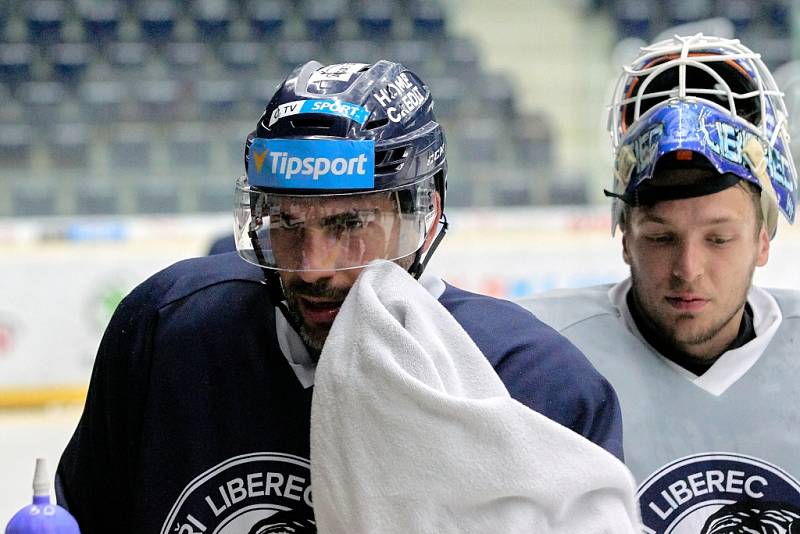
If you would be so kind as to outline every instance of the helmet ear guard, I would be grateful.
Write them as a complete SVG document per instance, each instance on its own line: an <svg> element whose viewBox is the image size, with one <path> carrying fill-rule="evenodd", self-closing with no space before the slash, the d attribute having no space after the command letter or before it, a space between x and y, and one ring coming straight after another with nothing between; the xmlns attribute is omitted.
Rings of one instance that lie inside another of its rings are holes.
<svg viewBox="0 0 800 534"><path fill-rule="evenodd" d="M767 172L768 162L762 145L754 138L750 138L745 145L743 149L743 153L749 163L752 174L757 177L761 188L760 198L762 214L770 239L776 235L779 209L777 194Z"/></svg>

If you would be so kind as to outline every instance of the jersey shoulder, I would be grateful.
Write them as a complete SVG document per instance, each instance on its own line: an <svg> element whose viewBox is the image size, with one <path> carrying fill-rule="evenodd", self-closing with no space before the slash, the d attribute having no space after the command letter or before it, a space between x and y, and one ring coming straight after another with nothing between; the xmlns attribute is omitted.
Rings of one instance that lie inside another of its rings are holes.
<svg viewBox="0 0 800 534"><path fill-rule="evenodd" d="M258 285L263 283L263 273L256 267L245 262L235 253L225 253L216 255L193 258L180 261L156 273L137 286L126 298L128 302L132 301L158 309L212 287L230 282Z"/></svg>
<svg viewBox="0 0 800 534"><path fill-rule="evenodd" d="M575 380L575 374L581 375L594 372L584 355L572 342L526 309L514 302L474 293L448 285L440 301L459 323L494 366L504 368L511 366L530 366L538 370L547 369L548 375L557 374L572 375L570 380Z"/></svg>
<svg viewBox="0 0 800 534"><path fill-rule="evenodd" d="M788 289L782 288L778 289L774 288L769 288L764 290L766 291L776 299L784 319L793 318L800 318L800 291L792 289Z"/></svg>
<svg viewBox="0 0 800 534"><path fill-rule="evenodd" d="M617 314L617 310L608 298L608 293L612 286L610 283L591 287L574 289L559 289L528 297L515 301L521 306L558 331L562 331L580 322L600 316Z"/></svg>

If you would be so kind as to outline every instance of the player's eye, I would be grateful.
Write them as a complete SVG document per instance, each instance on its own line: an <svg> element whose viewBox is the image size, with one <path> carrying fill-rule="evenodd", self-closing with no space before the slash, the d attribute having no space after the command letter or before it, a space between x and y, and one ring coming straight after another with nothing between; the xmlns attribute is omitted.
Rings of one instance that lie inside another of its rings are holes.
<svg viewBox="0 0 800 534"><path fill-rule="evenodd" d="M278 216L277 226L281 229L286 230L296 230L300 228L304 223L304 219L300 217L293 216L289 214L285 213L280 213Z"/></svg>
<svg viewBox="0 0 800 534"><path fill-rule="evenodd" d="M715 245L719 246L724 245L732 241L732 238L724 236L712 236L708 238L708 241Z"/></svg>
<svg viewBox="0 0 800 534"><path fill-rule="evenodd" d="M674 241L674 237L669 234L657 234L645 236L645 239L652 243L662 245L669 244Z"/></svg>

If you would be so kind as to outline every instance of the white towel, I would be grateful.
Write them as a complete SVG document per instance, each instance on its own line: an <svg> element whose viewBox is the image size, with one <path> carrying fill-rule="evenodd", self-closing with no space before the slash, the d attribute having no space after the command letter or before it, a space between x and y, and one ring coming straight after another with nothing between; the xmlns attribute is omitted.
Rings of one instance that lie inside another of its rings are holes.
<svg viewBox="0 0 800 534"><path fill-rule="evenodd" d="M401 268L390 262L365 268L345 300L324 347L316 373L311 420L311 480L317 526L319 534L449 533L544 534L640 533L633 478L623 464L602 448L512 399L488 361L450 313Z"/></svg>

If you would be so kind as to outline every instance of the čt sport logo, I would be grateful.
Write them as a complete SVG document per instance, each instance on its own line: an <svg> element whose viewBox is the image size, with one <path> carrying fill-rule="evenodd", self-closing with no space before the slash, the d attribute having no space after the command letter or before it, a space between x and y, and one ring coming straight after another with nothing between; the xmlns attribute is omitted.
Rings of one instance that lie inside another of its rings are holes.
<svg viewBox="0 0 800 534"><path fill-rule="evenodd" d="M248 167L248 181L251 186L274 189L353 189L372 188L374 184L374 141L368 140L351 141L347 140L295 139L267 139L255 138L250 147L250 163Z"/></svg>

